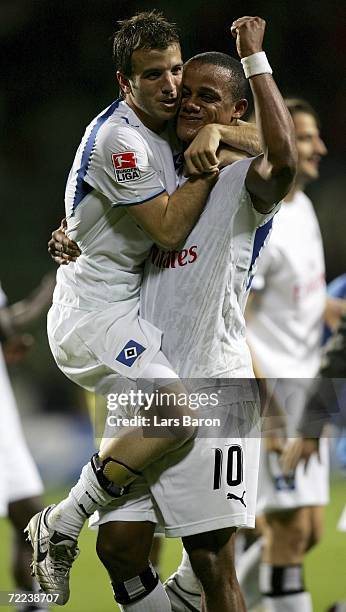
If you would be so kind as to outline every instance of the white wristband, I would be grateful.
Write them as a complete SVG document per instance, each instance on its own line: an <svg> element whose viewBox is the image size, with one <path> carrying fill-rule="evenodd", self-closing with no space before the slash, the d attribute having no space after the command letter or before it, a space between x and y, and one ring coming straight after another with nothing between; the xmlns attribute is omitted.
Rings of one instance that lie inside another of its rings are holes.
<svg viewBox="0 0 346 612"><path fill-rule="evenodd" d="M248 79L256 75L266 73L272 74L272 70L267 58L265 51L261 51L241 59L241 61L246 78Z"/></svg>

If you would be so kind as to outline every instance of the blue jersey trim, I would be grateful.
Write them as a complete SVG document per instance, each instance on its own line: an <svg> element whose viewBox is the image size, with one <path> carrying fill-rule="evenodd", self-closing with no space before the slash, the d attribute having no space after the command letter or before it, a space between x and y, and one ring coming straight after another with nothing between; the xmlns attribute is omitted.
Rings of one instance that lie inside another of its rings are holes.
<svg viewBox="0 0 346 612"><path fill-rule="evenodd" d="M327 293L332 297L340 298L344 299L346 296L346 274L342 274L330 282L327 287Z"/></svg>
<svg viewBox="0 0 346 612"><path fill-rule="evenodd" d="M346 297L346 274L342 274L330 282L327 286L327 292L328 296L336 298L345 299ZM323 335L322 344L325 344L332 334L332 331L325 322Z"/></svg>
<svg viewBox="0 0 346 612"><path fill-rule="evenodd" d="M90 162L98 131L105 122L113 113L119 105L121 100L118 99L113 102L103 114L99 116L88 138L82 155L81 164L77 174L77 178L74 198L73 201L73 212L86 195L94 188L87 184L84 179L86 175Z"/></svg>
<svg viewBox="0 0 346 612"><path fill-rule="evenodd" d="M147 202L153 199L166 192L165 188L159 192L149 196L146 198L140 201L135 201L123 203L119 203L115 204L112 206L113 208L118 207L128 206L139 205Z"/></svg>
<svg viewBox="0 0 346 612"><path fill-rule="evenodd" d="M132 127L138 128L141 126L139 125L135 125L130 123L129 119L125 116L121 116L121 120L122 118L126 123L128 125Z"/></svg>
<svg viewBox="0 0 346 612"><path fill-rule="evenodd" d="M254 241L252 257L250 266L249 271L249 278L247 286L248 290L251 286L252 281L253 277L252 272L256 262L272 227L274 216L271 219L261 226L257 228Z"/></svg>

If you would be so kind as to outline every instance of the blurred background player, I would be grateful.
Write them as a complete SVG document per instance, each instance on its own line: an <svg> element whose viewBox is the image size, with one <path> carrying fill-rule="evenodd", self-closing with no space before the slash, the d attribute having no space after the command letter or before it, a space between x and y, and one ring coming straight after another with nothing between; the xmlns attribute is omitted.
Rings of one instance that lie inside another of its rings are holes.
<svg viewBox="0 0 346 612"><path fill-rule="evenodd" d="M319 120L313 108L305 100L286 100L295 127L298 153L298 169L294 187L285 199L281 210L274 220L271 238L260 262L252 284L253 291L248 307L247 334L257 376L281 380L271 382L275 396L287 412L287 436L293 436L304 404L307 389L318 372L320 361L320 345L324 320L339 318L346 304L341 300L327 300L323 248L317 219L311 202L303 191L309 182L318 178L320 159L328 153L319 133ZM303 465L298 465L296 471L288 477L283 474L279 456L286 442L280 434L266 438L267 449L262 452L259 485L258 514L264 516L262 527L264 535L262 564L260 568L260 588L267 611L291 611L310 612L312 607L310 594L305 590L303 571L304 554L321 539L323 507L328 501L328 449L325 440L321 447L321 462L313 459L306 473Z"/></svg>
<svg viewBox="0 0 346 612"><path fill-rule="evenodd" d="M345 310L337 322L337 316L325 326L324 338L326 342L323 347L319 377L315 382L305 405L298 428L299 437L285 447L282 455L282 459L286 472L295 469L300 459L308 461L313 453L317 453L319 449L319 442L324 426L329 422L333 422L339 429L342 438L344 432L346 397L346 386L343 379L346 379L346 312ZM346 300L346 273L329 282L327 289L329 297L336 298L336 306L342 308L345 302L340 303L339 299ZM340 458L342 464L346 465L341 451ZM330 379L329 383L326 379Z"/></svg>
<svg viewBox="0 0 346 612"><path fill-rule="evenodd" d="M344 313L339 324L333 335L329 327L328 340L323 351L321 367L319 373L320 378L316 380L312 394L305 407L298 429L300 436L284 450L282 457L284 471L288 473L295 469L300 461L303 461L306 467L314 455L319 455L319 448L320 440L326 425L331 424L340 432L339 446L345 440L346 422L346 313ZM328 294L333 297L346 298L346 275L344 274L333 280L328 286ZM346 600L331 605L327 612L346 612ZM337 529L342 532L346 532L346 505L337 524ZM339 452L340 463L346 468L344 453Z"/></svg>
<svg viewBox="0 0 346 612"><path fill-rule="evenodd" d="M7 370L5 356L10 363L16 363L23 359L34 340L30 335L21 333L26 326L40 316L51 302L54 281L53 277L45 277L38 288L26 298L11 305L7 305L7 299L0 285L0 395L1 399L0 422L0 516L6 516L10 522L13 530L13 544L11 570L16 590L26 592L38 591L38 585L32 577L30 569L31 547L25 540L23 530L30 517L43 507L42 498L43 484L24 437L16 402ZM24 611L46 609L43 605L22 603L17 609Z"/></svg>

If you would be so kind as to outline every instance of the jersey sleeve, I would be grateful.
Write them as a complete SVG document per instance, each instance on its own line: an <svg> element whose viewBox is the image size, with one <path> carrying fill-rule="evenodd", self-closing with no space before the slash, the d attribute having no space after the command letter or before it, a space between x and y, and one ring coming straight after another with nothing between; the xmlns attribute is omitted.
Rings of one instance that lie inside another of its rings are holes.
<svg viewBox="0 0 346 612"><path fill-rule="evenodd" d="M150 159L150 151L149 146L140 135L133 128L125 126L114 128L109 127L101 132L97 140L90 164L85 177L85 181L95 188L101 191L111 202L113 206L126 206L143 203L152 199L166 191L165 187L159 176L158 172L154 169Z"/></svg>

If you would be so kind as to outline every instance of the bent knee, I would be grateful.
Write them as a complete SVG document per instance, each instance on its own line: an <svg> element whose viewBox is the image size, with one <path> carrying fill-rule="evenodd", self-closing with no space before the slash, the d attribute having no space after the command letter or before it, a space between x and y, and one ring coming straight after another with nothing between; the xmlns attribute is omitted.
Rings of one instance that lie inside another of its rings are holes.
<svg viewBox="0 0 346 612"><path fill-rule="evenodd" d="M138 558L138 555L134 555L132 548L128 548L122 549L117 546L114 546L114 542L101 541L97 540L96 551L100 560L110 575L113 582L117 582L129 579L129 578L138 574L142 567L147 565L147 559L142 560Z"/></svg>
<svg viewBox="0 0 346 612"><path fill-rule="evenodd" d="M150 550L151 548L154 525L150 523L119 523L107 523L100 526L97 540L96 549L97 554L101 562L105 566L113 581L123 581L137 575L147 567Z"/></svg>
<svg viewBox="0 0 346 612"><path fill-rule="evenodd" d="M114 542L104 539L98 538L96 545L96 550L98 557L103 564L107 567L114 564L120 564L125 554L124 548L122 551Z"/></svg>

